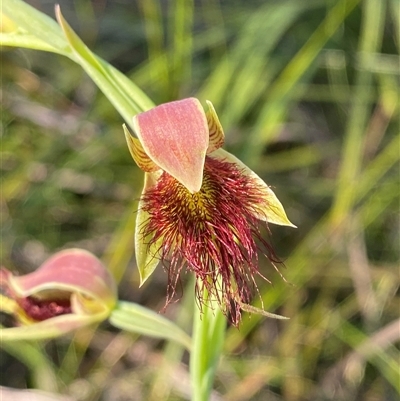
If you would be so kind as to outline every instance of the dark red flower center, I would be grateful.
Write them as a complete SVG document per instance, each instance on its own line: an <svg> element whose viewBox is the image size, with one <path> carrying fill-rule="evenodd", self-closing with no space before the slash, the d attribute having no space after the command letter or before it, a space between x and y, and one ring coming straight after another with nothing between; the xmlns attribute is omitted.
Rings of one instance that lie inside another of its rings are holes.
<svg viewBox="0 0 400 401"><path fill-rule="evenodd" d="M51 300L40 300L33 297L27 297L18 300L18 303L25 312L29 317L36 321L42 321L57 316L71 313L71 304L69 299Z"/></svg>
<svg viewBox="0 0 400 401"><path fill-rule="evenodd" d="M257 252L259 248L272 262L277 260L270 245L261 237L258 227L259 221L256 216L262 215L261 208L265 201L264 190L253 178L245 174L236 164L207 157L205 162L203 182L200 192L192 194L172 176L164 172L154 187L143 195L143 210L150 215L141 228L142 237L150 235L152 244L162 239L160 253L163 264L169 273L167 305L174 296L180 272L185 267L196 274L198 280L196 289L199 300L203 301L204 289L218 299L223 311L230 316L231 321L237 326L240 321L240 303L249 303L255 286L254 275L261 275L258 269Z"/></svg>

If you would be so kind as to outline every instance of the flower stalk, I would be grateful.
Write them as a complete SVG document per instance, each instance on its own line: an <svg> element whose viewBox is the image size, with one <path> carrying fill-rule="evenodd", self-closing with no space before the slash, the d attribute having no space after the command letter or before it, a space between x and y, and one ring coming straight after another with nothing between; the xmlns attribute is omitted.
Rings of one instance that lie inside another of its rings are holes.
<svg viewBox="0 0 400 401"><path fill-rule="evenodd" d="M220 308L217 300L211 298L207 292L206 297L207 305L203 306L195 303L194 308L193 335L193 345L190 362L190 369L192 388L192 401L208 401L211 394L217 367L223 347L227 323L227 319Z"/></svg>

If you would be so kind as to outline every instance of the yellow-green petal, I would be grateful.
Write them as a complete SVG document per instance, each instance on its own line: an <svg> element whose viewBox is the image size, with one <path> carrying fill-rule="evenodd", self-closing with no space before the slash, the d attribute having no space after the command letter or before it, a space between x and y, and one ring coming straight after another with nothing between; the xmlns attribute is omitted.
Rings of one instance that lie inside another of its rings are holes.
<svg viewBox="0 0 400 401"><path fill-rule="evenodd" d="M161 168L155 164L146 153L143 148L139 139L133 137L127 128L125 124L123 126L124 132L128 148L133 159L140 169L146 172L152 172L156 171Z"/></svg>
<svg viewBox="0 0 400 401"><path fill-rule="evenodd" d="M136 261L140 276L140 285L143 285L146 280L151 276L158 264L160 259L160 250L162 245L162 241L161 239L154 243L151 236L143 236L143 227L146 223L149 217L147 212L143 210L142 205L143 203L142 198L139 202L135 231L135 251ZM162 172L156 172L154 173L145 173L145 181L142 195L148 190L152 188L156 183L161 173Z"/></svg>
<svg viewBox="0 0 400 401"><path fill-rule="evenodd" d="M208 148L207 153L210 153L220 148L224 143L225 137L223 129L218 117L212 102L207 100L206 102L209 108L206 114L209 131L209 144Z"/></svg>
<svg viewBox="0 0 400 401"><path fill-rule="evenodd" d="M296 226L290 222L282 205L274 193L270 188L258 175L232 154L222 149L218 149L208 156L221 160L224 160L236 164L241 170L245 174L249 176L256 181L260 188L264 188L264 196L265 202L261 209L261 213L257 213L256 217L261 220L266 221L270 223L284 226L288 226L296 228Z"/></svg>
<svg viewBox="0 0 400 401"><path fill-rule="evenodd" d="M82 327L102 321L106 319L109 312L92 315L66 314L44 320L43 321L17 327L7 328L0 328L0 341L8 342L15 341L38 340L43 340L55 338Z"/></svg>

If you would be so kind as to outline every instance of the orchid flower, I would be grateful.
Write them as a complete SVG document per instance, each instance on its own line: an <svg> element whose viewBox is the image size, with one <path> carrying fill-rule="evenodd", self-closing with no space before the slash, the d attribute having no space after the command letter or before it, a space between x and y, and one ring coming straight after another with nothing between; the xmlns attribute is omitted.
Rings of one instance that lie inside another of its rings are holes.
<svg viewBox="0 0 400 401"><path fill-rule="evenodd" d="M116 285L112 277L100 260L90 253L80 249L68 249L55 254L46 261L34 272L17 277L3 267L0 271L0 287L5 295L0 295L0 311L13 315L17 323L17 327L7 328L1 328L0 337L3 341L26 340L37 340L53 338L87 325L101 322L107 318L115 306L117 299L117 292Z"/></svg>
<svg viewBox="0 0 400 401"><path fill-rule="evenodd" d="M168 272L167 304L172 300L181 271L185 268L196 275L196 293L201 303L205 298L205 291L217 300L222 310L236 326L240 323L241 310L256 310L249 305L253 291L256 286L254 277L261 274L258 269L258 250L265 254L273 264L277 259L270 244L262 237L258 226L270 223L295 227L287 217L282 205L268 185L237 158L221 148L224 142L224 133L212 103L207 100L208 108L206 113L198 100L194 97L163 104L133 117L133 127L137 138L131 135L124 125L124 130L130 152L135 162L146 174L137 217L135 238L136 258L142 284L148 279L160 261Z"/></svg>

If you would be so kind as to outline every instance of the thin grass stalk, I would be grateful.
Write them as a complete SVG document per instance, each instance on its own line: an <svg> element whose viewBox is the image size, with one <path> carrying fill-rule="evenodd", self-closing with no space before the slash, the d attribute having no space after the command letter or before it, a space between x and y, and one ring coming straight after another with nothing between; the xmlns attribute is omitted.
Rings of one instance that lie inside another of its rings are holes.
<svg viewBox="0 0 400 401"><path fill-rule="evenodd" d="M363 150L362 146L369 113L371 106L366 100L372 89L372 84L373 74L367 69L358 69L355 81L355 88L345 134L342 153L342 162L337 182L338 184L334 202L331 212L331 220L333 227L340 226L351 212L358 195L354 190L359 179L361 177ZM384 24L384 18L386 10L385 2L373 0L368 0L363 3L363 21L360 35L359 48L359 57L360 65L366 65L370 55L376 53L381 46Z"/></svg>

